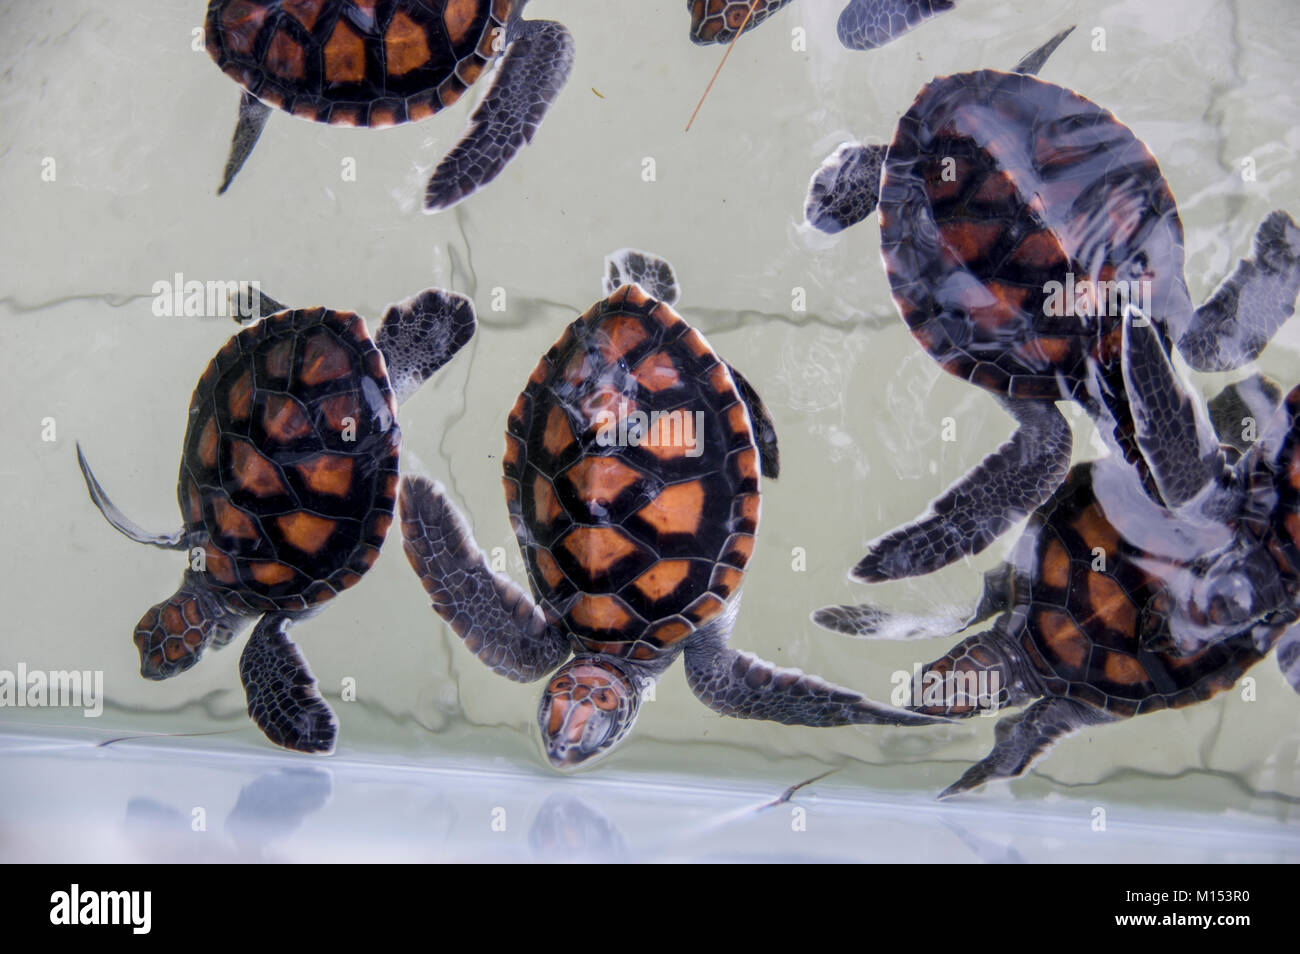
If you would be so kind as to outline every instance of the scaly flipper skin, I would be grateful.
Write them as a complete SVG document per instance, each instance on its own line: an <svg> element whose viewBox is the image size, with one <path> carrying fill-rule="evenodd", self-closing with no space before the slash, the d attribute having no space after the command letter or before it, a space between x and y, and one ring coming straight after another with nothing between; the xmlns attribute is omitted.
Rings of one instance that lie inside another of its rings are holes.
<svg viewBox="0 0 1300 954"><path fill-rule="evenodd" d="M1280 404L1284 394L1277 383L1260 373L1227 386L1206 404L1210 420L1220 440L1241 453L1246 453L1255 442L1260 423L1269 421Z"/></svg>
<svg viewBox="0 0 1300 954"><path fill-rule="evenodd" d="M338 725L334 714L317 690L316 682L300 652L286 633L292 621L287 615L272 613L262 617L251 635L240 660L240 674L246 694L249 716L272 742L293 750L306 753L327 755L333 753Z"/></svg>
<svg viewBox="0 0 1300 954"><path fill-rule="evenodd" d="M1161 341L1161 337L1153 322L1129 308L1124 315L1122 364L1124 381L1129 398L1137 441L1164 503L1171 508L1180 507L1196 497L1227 469L1218 441L1200 398L1183 385Z"/></svg>
<svg viewBox="0 0 1300 954"><path fill-rule="evenodd" d="M229 156L217 194L222 195L227 191L235 177L244 165L261 135L273 109L247 92L242 92L237 123L232 139Z"/></svg>
<svg viewBox="0 0 1300 954"><path fill-rule="evenodd" d="M850 0L838 19L837 30L840 41L845 47L855 50L870 50L884 45L898 38L929 18L953 8L955 0Z"/></svg>
<svg viewBox="0 0 1300 954"><path fill-rule="evenodd" d="M835 234L865 219L876 209L879 199L880 177L888 146L882 145L865 145L845 143L826 159L811 178L805 204L805 217L807 222L824 233Z"/></svg>
<svg viewBox="0 0 1300 954"><path fill-rule="evenodd" d="M1048 697L1040 700L1022 712L1001 719L995 727L995 744L988 756L968 769L959 779L940 793L939 798L943 799L975 789L994 779L1016 777L1025 772L1036 759L1062 738L1082 728L1117 721L1099 710L1064 697Z"/></svg>
<svg viewBox="0 0 1300 954"><path fill-rule="evenodd" d="M1068 423L1054 403L1000 398L1000 402L1021 424L1011 438L933 502L928 514L875 540L850 575L859 582L880 582L925 574L982 551L1009 527L1044 502L1059 485L1069 467L1073 439Z"/></svg>
<svg viewBox="0 0 1300 954"><path fill-rule="evenodd" d="M443 485L414 475L403 480L400 496L403 544L407 557L431 597L434 610L454 629L475 656L497 673L518 682L532 682L555 670L572 652L564 635L548 625L542 612L518 585L491 570L485 557L475 543L467 523L447 497Z"/></svg>
<svg viewBox="0 0 1300 954"><path fill-rule="evenodd" d="M606 255L602 283L603 293L608 297L624 284L638 284L647 294L671 306L676 304L680 296L680 289L673 266L664 259L650 253L630 248L624 248Z"/></svg>
<svg viewBox="0 0 1300 954"><path fill-rule="evenodd" d="M424 209L429 213L441 211L454 205L494 179L521 148L532 141L549 107L566 83L573 65L574 45L569 31L554 21L515 21L507 38L508 46L494 83L472 115L462 138L440 163L427 185Z"/></svg>
<svg viewBox="0 0 1300 954"><path fill-rule="evenodd" d="M724 636L701 633L685 648L684 659L688 683L697 697L710 709L730 717L774 721L782 724L821 727L852 725L887 725L914 726L947 722L943 718L905 711L869 701L859 693L833 685L820 678L792 668L779 668L751 653L728 648Z"/></svg>
<svg viewBox="0 0 1300 954"><path fill-rule="evenodd" d="M76 446L78 462L92 503L98 508L107 521L117 530L134 541L170 550L178 550L187 548L183 529L169 534L155 534L144 530L124 515L110 500L93 474L78 442Z"/></svg>
<svg viewBox="0 0 1300 954"><path fill-rule="evenodd" d="M1300 229L1286 212L1279 210L1269 215L1258 229L1254 239L1253 259L1242 260L1233 273L1196 312L1191 325L1178 342L1179 351L1193 368L1200 371L1221 371L1239 368L1258 356L1280 327L1294 312L1297 295L1300 291Z"/></svg>
<svg viewBox="0 0 1300 954"><path fill-rule="evenodd" d="M477 328L473 303L465 296L449 291L431 289L390 307L383 318L374 342L384 355L390 381L399 404L403 403L435 372L444 365L471 340Z"/></svg>

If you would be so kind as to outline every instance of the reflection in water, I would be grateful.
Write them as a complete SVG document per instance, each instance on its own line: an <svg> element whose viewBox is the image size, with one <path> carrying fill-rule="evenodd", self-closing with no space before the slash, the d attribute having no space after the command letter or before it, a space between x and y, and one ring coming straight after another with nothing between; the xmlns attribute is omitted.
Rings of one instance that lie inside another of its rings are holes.
<svg viewBox="0 0 1300 954"><path fill-rule="evenodd" d="M148 859L158 861L194 861L195 840L200 839L209 861L266 861L266 853L272 842L296 831L308 816L321 810L327 803L333 791L332 775L327 769L294 767L265 772L244 786L223 827L233 844L233 849L208 837L205 806L195 806L187 813L147 797L136 797L128 801L122 830Z"/></svg>
<svg viewBox="0 0 1300 954"><path fill-rule="evenodd" d="M307 816L321 810L328 801L333 789L332 777L328 771L318 768L298 768L294 767L266 773L256 778L242 789L235 805L225 823L225 829L241 853L260 857L271 841L285 836L299 828Z"/></svg>
<svg viewBox="0 0 1300 954"><path fill-rule="evenodd" d="M529 835L529 843L535 859L542 861L623 861L627 855L627 846L621 833L602 813L577 798L567 795L552 795L543 805L533 822Z"/></svg>

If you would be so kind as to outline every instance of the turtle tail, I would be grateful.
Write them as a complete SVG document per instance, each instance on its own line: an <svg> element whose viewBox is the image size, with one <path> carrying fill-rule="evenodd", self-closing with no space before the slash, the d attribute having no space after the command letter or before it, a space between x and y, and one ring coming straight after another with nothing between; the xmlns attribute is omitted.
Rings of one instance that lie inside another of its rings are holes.
<svg viewBox="0 0 1300 954"><path fill-rule="evenodd" d="M150 608L135 627L133 638L140 655L141 674L144 678L159 680L169 678L187 670L197 663L208 646L215 641L218 647L226 645L234 636L242 618L228 609L213 595L193 571L187 571L180 587L172 596Z"/></svg>

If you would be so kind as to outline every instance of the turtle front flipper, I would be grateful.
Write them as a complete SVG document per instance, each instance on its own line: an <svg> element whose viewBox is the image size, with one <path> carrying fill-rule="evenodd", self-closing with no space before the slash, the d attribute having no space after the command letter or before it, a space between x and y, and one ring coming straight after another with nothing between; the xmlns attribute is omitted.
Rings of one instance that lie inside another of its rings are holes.
<svg viewBox="0 0 1300 954"><path fill-rule="evenodd" d="M446 210L494 179L521 148L531 142L550 106L567 81L573 65L574 43L568 30L556 21L514 21L508 31L507 47L495 81L471 117L462 138L437 167L427 186L424 208L428 213Z"/></svg>
<svg viewBox="0 0 1300 954"><path fill-rule="evenodd" d="M338 727L334 713L318 692L315 679L298 649L286 633L292 619L284 614L271 613L260 618L240 658L240 674L246 694L249 715L272 743L297 751L318 754L332 754Z"/></svg>
<svg viewBox="0 0 1300 954"><path fill-rule="evenodd" d="M1164 504L1171 508L1180 507L1199 495L1226 468L1219 442L1202 401L1183 384L1153 322L1131 307L1127 307L1123 320L1122 371L1134 423L1135 438Z"/></svg>
<svg viewBox="0 0 1300 954"><path fill-rule="evenodd" d="M671 306L677 303L680 296L680 290L674 269L668 261L653 254L630 248L624 248L608 254L605 259L605 272L602 284L604 295L608 297L624 284L637 284L650 296Z"/></svg>
<svg viewBox="0 0 1300 954"><path fill-rule="evenodd" d="M712 710L733 718L766 720L788 725L823 727L854 725L918 726L947 722L944 718L895 708L874 702L855 691L840 687L795 668L781 668L751 653L729 648L721 635L701 632L692 638L684 653L687 681L697 698Z"/></svg>
<svg viewBox="0 0 1300 954"><path fill-rule="evenodd" d="M1041 69L1051 55L1059 46L1074 30L1076 26L1072 25L1055 35L1043 44L1024 56L1011 71L1025 75L1036 75Z"/></svg>
<svg viewBox="0 0 1300 954"><path fill-rule="evenodd" d="M110 500L93 474L78 442L76 446L78 462L91 500L110 524L121 533L137 542L172 550L178 550L187 548L184 530L168 534L155 534L144 530L124 515Z"/></svg>
<svg viewBox="0 0 1300 954"><path fill-rule="evenodd" d="M233 180L245 163L259 139L273 109L246 91L241 96L237 125L232 138L229 156L217 194L222 195L227 191Z"/></svg>
<svg viewBox="0 0 1300 954"><path fill-rule="evenodd" d="M996 745L985 758L971 767L955 782L939 794L938 798L943 799L975 789L992 780L1017 777L1024 773L1036 759L1063 737L1087 726L1103 724L1117 720L1100 710L1064 697L1051 697L1041 699L1022 712L999 720L995 730Z"/></svg>
<svg viewBox="0 0 1300 954"><path fill-rule="evenodd" d="M932 503L928 514L871 542L867 555L851 570L851 578L861 582L879 582L923 575L982 551L1017 521L1040 506L1062 482L1069 467L1073 440L1068 422L1053 402L1001 398L997 399L1021 424L1012 437Z"/></svg>
<svg viewBox="0 0 1300 954"><path fill-rule="evenodd" d="M840 41L845 47L855 50L868 50L880 47L900 37L929 18L953 8L956 0L850 0L838 18L837 31Z"/></svg>
<svg viewBox="0 0 1300 954"><path fill-rule="evenodd" d="M1286 212L1279 210L1270 214L1260 226L1254 238L1253 259L1242 259L1234 271L1195 313L1190 325L1178 341L1178 348L1191 367L1199 371L1220 371L1238 368L1255 359L1294 310L1300 287L1300 229Z"/></svg>
<svg viewBox="0 0 1300 954"><path fill-rule="evenodd" d="M410 475L402 480L400 503L404 551L431 598L434 609L464 641L467 647L492 670L517 682L531 682L556 669L571 653L565 636L547 623L543 613L522 589L507 578L492 571L465 520L448 498L441 483Z"/></svg>
<svg viewBox="0 0 1300 954"><path fill-rule="evenodd" d="M733 366L728 363L727 367L731 374L739 394L749 413L756 443L759 451L761 475L769 479L779 478L780 468L780 458L778 442L774 422L759 394L742 374Z"/></svg>
<svg viewBox="0 0 1300 954"><path fill-rule="evenodd" d="M436 289L429 289L389 308L383 318L374 342L384 355L389 378L399 404L404 402L431 376L472 339L476 329L476 318L472 300L458 293Z"/></svg>
<svg viewBox="0 0 1300 954"><path fill-rule="evenodd" d="M881 173L888 147L883 145L865 145L854 143L843 143L822 163L810 180L804 211L806 222L826 234L835 234L867 218L878 207Z"/></svg>

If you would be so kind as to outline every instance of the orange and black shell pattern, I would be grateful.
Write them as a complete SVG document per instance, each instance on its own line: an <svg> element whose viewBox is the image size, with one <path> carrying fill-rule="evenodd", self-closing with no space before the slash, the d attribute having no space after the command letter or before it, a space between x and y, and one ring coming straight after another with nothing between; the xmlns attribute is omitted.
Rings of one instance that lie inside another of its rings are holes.
<svg viewBox="0 0 1300 954"><path fill-rule="evenodd" d="M180 468L178 494L189 547L202 550L205 582L236 612L305 611L355 584L376 560L391 521L397 487L401 435L384 360L359 315L317 308L276 313L235 335L210 362L194 390Z"/></svg>
<svg viewBox="0 0 1300 954"><path fill-rule="evenodd" d="M698 44L727 43L734 39L739 30L749 31L788 4L792 0L687 0L687 6L691 16L690 34L693 41Z"/></svg>
<svg viewBox="0 0 1300 954"><path fill-rule="evenodd" d="M538 602L552 622L567 630L577 650L648 661L672 658L698 629L723 615L739 588L753 548L760 510L760 460L749 414L730 371L704 338L668 305L647 296L638 285L625 285L573 322L541 360L508 418L503 480L509 512Z"/></svg>
<svg viewBox="0 0 1300 954"><path fill-rule="evenodd" d="M387 126L427 118L455 102L499 54L500 39L519 0L210 0L206 22L207 52L222 70L257 99L310 121L356 126Z"/></svg>
<svg viewBox="0 0 1300 954"><path fill-rule="evenodd" d="M1148 552L1134 530L1120 532L1093 489L1094 464L1078 465L1051 501L1031 517L1015 562L1020 568L1011 577L1011 605L1025 624L1010 631L1011 639L1040 679L1045 695L1070 697L1119 718L1195 704L1233 686L1243 674L1265 656L1248 630L1189 655L1147 651L1143 642L1150 629L1162 625L1162 604L1170 582L1189 569L1178 557Z"/></svg>
<svg viewBox="0 0 1300 954"><path fill-rule="evenodd" d="M880 199L882 252L897 307L917 340L946 371L992 391L1018 398L1082 399L1091 364L1100 364L1103 377L1117 378L1124 301L1157 319L1187 319L1191 307L1184 281L1183 231L1171 192L1148 148L1109 112L1069 90L1026 75L987 70L938 78L923 88L899 123L882 172Z"/></svg>

